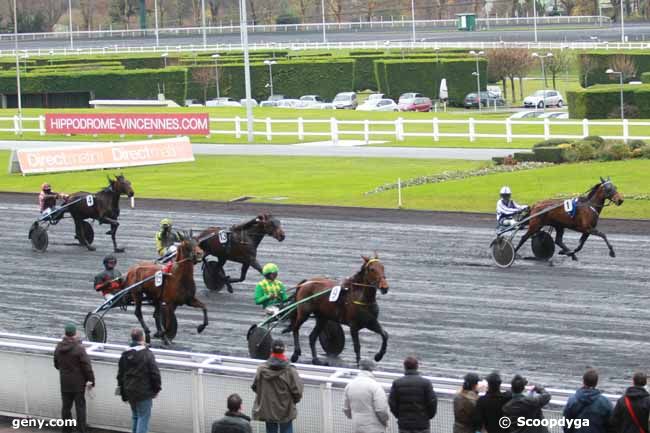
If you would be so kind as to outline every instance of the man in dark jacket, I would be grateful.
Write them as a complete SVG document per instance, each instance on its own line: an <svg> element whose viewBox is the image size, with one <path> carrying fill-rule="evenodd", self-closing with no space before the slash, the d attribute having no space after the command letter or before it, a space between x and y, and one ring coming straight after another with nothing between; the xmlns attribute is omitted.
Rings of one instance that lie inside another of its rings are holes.
<svg viewBox="0 0 650 433"><path fill-rule="evenodd" d="M485 377L488 387L486 394L478 398L475 414L475 423L479 430L485 429L489 433L506 433L507 429L502 428L499 423L499 419L503 417L503 407L512 397L511 392L502 392L500 388L502 381L498 373L494 372Z"/></svg>
<svg viewBox="0 0 650 433"><path fill-rule="evenodd" d="M77 419L77 430L82 433L86 433L86 412L85 391L86 387L94 387L95 379L90 360L76 333L76 327L72 324L67 324L64 329L65 335L57 345L54 354L54 367L59 370L62 401L62 419L71 419L71 409L74 402ZM68 427L63 427L63 433L72 430Z"/></svg>
<svg viewBox="0 0 650 433"><path fill-rule="evenodd" d="M153 354L146 346L142 329L134 328L131 332L131 348L122 353L119 363L117 379L122 400L129 403L131 407L133 420L132 433L147 433L151 416L152 400L161 390L161 376Z"/></svg>
<svg viewBox="0 0 650 433"><path fill-rule="evenodd" d="M583 376L583 387L577 390L575 394L569 398L565 406L563 413L564 418L574 420L580 423L579 429L575 424L570 427L564 426L564 433L607 433L608 429L609 419L612 414L612 403L596 388L598 381L598 373L593 369L588 369ZM577 421L589 419L588 425L582 426L583 421Z"/></svg>
<svg viewBox="0 0 650 433"><path fill-rule="evenodd" d="M227 400L228 411L225 413L225 417L213 423L211 433L252 433L249 417L242 413L242 398L237 394L231 394Z"/></svg>
<svg viewBox="0 0 650 433"><path fill-rule="evenodd" d="M430 420L435 416L437 408L437 398L430 381L420 376L418 372L418 362L416 358L409 356L404 361L405 375L393 382L389 397L389 404L392 414L397 418L399 430L399 433L430 433Z"/></svg>
<svg viewBox="0 0 650 433"><path fill-rule="evenodd" d="M645 373L638 372L633 375L633 386L628 388L623 396L617 402L614 408L612 416L610 420L611 431L615 433L648 433L649 429L650 403L650 395L645 388L647 384L647 378Z"/></svg>
<svg viewBox="0 0 650 433"><path fill-rule="evenodd" d="M510 433L549 433L548 429L545 425L534 426L520 425L518 421L522 418L525 420L539 420L544 419L542 408L549 403L551 396L542 386L538 385L534 386L527 396L525 393L526 379L519 375L515 375L511 381L512 399L503 406L503 412L505 416L509 417L511 424Z"/></svg>

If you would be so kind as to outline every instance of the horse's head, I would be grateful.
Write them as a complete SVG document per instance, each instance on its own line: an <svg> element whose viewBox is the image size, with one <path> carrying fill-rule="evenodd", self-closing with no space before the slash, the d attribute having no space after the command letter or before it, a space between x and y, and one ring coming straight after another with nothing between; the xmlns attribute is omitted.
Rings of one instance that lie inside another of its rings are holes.
<svg viewBox="0 0 650 433"><path fill-rule="evenodd" d="M379 289L382 294L386 294L390 288L385 277L384 266L376 254L373 258L362 256L364 263L361 270L365 277L366 282L370 285Z"/></svg>
<svg viewBox="0 0 650 433"><path fill-rule="evenodd" d="M600 180L601 181L600 186L603 190L604 198L610 200L618 206L622 204L624 200L621 194L617 190L616 186L613 183L609 177L605 179L601 177Z"/></svg>
<svg viewBox="0 0 650 433"><path fill-rule="evenodd" d="M271 236L277 240L281 242L285 239L285 234L282 228L281 223L279 219L270 214L260 214L257 219L263 228L263 232L267 235Z"/></svg>
<svg viewBox="0 0 650 433"><path fill-rule="evenodd" d="M109 176L108 179L109 183L112 190L122 195L126 195L129 197L134 197L134 192L132 188L131 182L125 178L122 174L121 174L112 179Z"/></svg>
<svg viewBox="0 0 650 433"><path fill-rule="evenodd" d="M204 255L204 251L199 245L198 239L193 238L191 231L189 234L185 232L179 234L179 239L181 242L177 249L176 262L186 259L192 261L192 263L196 264L202 261Z"/></svg>

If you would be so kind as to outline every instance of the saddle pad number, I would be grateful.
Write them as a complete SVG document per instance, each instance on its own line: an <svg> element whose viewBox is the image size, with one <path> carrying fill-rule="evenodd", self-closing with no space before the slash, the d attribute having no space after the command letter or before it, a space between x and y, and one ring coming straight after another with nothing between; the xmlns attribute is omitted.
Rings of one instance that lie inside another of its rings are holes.
<svg viewBox="0 0 650 433"><path fill-rule="evenodd" d="M568 213L572 213L574 209L574 203L572 199L568 199L564 201L564 210Z"/></svg>
<svg viewBox="0 0 650 433"><path fill-rule="evenodd" d="M163 272L161 271L157 271L155 274L155 286L158 287L162 286L163 282Z"/></svg>
<svg viewBox="0 0 650 433"><path fill-rule="evenodd" d="M222 244L226 244L228 240L228 234L226 230L221 230L220 232L219 230L218 236L219 242Z"/></svg>
<svg viewBox="0 0 650 433"><path fill-rule="evenodd" d="M329 301L332 302L336 302L338 299L340 295L341 290L341 286L336 286L332 288L332 289L329 296Z"/></svg>
<svg viewBox="0 0 650 433"><path fill-rule="evenodd" d="M93 207L94 203L94 197L91 195L87 195L86 198L86 203L88 207Z"/></svg>

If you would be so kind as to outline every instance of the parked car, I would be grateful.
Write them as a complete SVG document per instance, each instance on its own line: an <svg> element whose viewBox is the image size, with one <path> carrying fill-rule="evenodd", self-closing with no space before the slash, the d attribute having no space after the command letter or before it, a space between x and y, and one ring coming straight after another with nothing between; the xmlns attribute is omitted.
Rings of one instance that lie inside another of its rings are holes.
<svg viewBox="0 0 650 433"><path fill-rule="evenodd" d="M184 105L186 107L203 107L203 105L199 100L193 99L186 99Z"/></svg>
<svg viewBox="0 0 650 433"><path fill-rule="evenodd" d="M398 106L392 99L388 99L379 99L367 100L356 108L357 111L398 111Z"/></svg>
<svg viewBox="0 0 650 433"><path fill-rule="evenodd" d="M275 95L270 95L267 99L267 101L276 101L280 100L285 99L285 96L281 94L273 94Z"/></svg>
<svg viewBox="0 0 650 433"><path fill-rule="evenodd" d="M489 85L485 87L487 88L486 89L489 94L496 97L502 97L502 93L501 88L497 85Z"/></svg>
<svg viewBox="0 0 650 433"><path fill-rule="evenodd" d="M524 107L535 107L540 108L552 106L563 107L563 98L559 92L555 90L538 90L533 95L529 96L524 99Z"/></svg>
<svg viewBox="0 0 650 433"><path fill-rule="evenodd" d="M248 100L251 107L256 107L258 106L258 102L254 99L253 100L252 98ZM247 106L247 102L246 98L240 100L240 104L242 107L246 107Z"/></svg>
<svg viewBox="0 0 650 433"><path fill-rule="evenodd" d="M519 119L526 119L537 118L543 114L543 113L539 111L535 111L523 110L515 113L508 118L516 120Z"/></svg>
<svg viewBox="0 0 650 433"><path fill-rule="evenodd" d="M206 101L205 107L241 107L241 103L236 101L229 97L221 97L212 100Z"/></svg>
<svg viewBox="0 0 650 433"><path fill-rule="evenodd" d="M431 98L426 97L422 97L404 98L400 97L400 102L399 100L398 107L399 111L413 111L424 112L431 111L433 106Z"/></svg>
<svg viewBox="0 0 650 433"><path fill-rule="evenodd" d="M261 101L259 105L261 107L276 107L277 105L277 101L271 101L265 100L267 101Z"/></svg>
<svg viewBox="0 0 650 433"><path fill-rule="evenodd" d="M410 92L405 93L401 94L398 100L398 104L400 103L404 100L411 100L409 99L424 97L424 95L420 93Z"/></svg>
<svg viewBox="0 0 650 433"><path fill-rule="evenodd" d="M370 94L367 98L367 100L379 100L384 99L384 94L382 93L377 93L373 94Z"/></svg>
<svg viewBox="0 0 650 433"><path fill-rule="evenodd" d="M319 95L304 95L300 97L300 105L295 108L310 109L320 109L325 102Z"/></svg>
<svg viewBox="0 0 650 433"><path fill-rule="evenodd" d="M560 119L569 119L569 115L568 112L564 111L553 111L551 112L541 113L541 115L537 117L539 118Z"/></svg>
<svg viewBox="0 0 650 433"><path fill-rule="evenodd" d="M492 95L487 91L480 91L480 101L482 107L486 107L503 106L506 104L504 99L500 97ZM473 92L466 95L464 99L464 108L478 108L478 97L476 92Z"/></svg>
<svg viewBox="0 0 650 433"><path fill-rule="evenodd" d="M356 93L352 92L342 92L337 94L332 102L336 109L355 109L358 105Z"/></svg>
<svg viewBox="0 0 650 433"><path fill-rule="evenodd" d="M280 99L282 100L272 101L276 103L276 107L281 108L295 108L300 105L301 101L297 99Z"/></svg>

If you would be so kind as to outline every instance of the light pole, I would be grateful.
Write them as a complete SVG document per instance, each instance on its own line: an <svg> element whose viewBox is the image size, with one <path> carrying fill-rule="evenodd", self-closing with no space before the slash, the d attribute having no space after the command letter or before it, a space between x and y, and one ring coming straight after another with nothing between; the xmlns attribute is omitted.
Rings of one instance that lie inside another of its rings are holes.
<svg viewBox="0 0 650 433"><path fill-rule="evenodd" d="M323 44L327 43L326 30L326 19L325 4L325 0L321 0L322 23Z"/></svg>
<svg viewBox="0 0 650 433"><path fill-rule="evenodd" d="M624 105L623 84L623 74L624 73L615 71L611 68L606 70L606 73L612 75L619 75L620 91L620 109L621 121L625 120L624 119Z"/></svg>
<svg viewBox="0 0 650 433"><path fill-rule="evenodd" d="M537 43L538 41L537 25L537 21L536 0L533 0L533 4L534 20L534 42Z"/></svg>
<svg viewBox="0 0 650 433"><path fill-rule="evenodd" d="M202 32L203 48L205 48L207 44L206 26L205 5L205 0L201 0L201 7L202 27Z"/></svg>
<svg viewBox="0 0 650 433"><path fill-rule="evenodd" d="M72 49L74 48L73 39L73 31L72 12L72 7L71 0L68 0L69 18L69 24L70 48Z"/></svg>
<svg viewBox="0 0 650 433"><path fill-rule="evenodd" d="M475 76L476 76L477 86L477 96L478 106L479 112L482 111L481 103L480 84L479 58L480 56L484 55L484 51L475 52L477 51L470 51L470 54L474 56L476 61L476 71L471 74Z"/></svg>
<svg viewBox="0 0 650 433"><path fill-rule="evenodd" d="M162 53L161 56L163 58L164 64L164 68L168 67L167 66L167 58L169 54L167 53Z"/></svg>
<svg viewBox="0 0 650 433"><path fill-rule="evenodd" d="M247 138L249 143L254 142L253 117L251 99L252 99L249 52L248 41L247 21L246 0L239 0L240 14L240 27L241 43L243 48L244 58L245 89L247 121Z"/></svg>
<svg viewBox="0 0 650 433"><path fill-rule="evenodd" d="M411 5L412 25L412 42L414 46L416 40L415 23L415 9L414 0L411 0Z"/></svg>
<svg viewBox="0 0 650 433"><path fill-rule="evenodd" d="M272 66L273 65L277 63L276 61L272 60L266 60L265 59L264 64L268 65L269 69L269 80L270 94L271 98L274 94L273 85Z"/></svg>
<svg viewBox="0 0 650 433"><path fill-rule="evenodd" d="M154 31L155 35L156 47L160 46L159 45L159 34L158 27L159 29L158 18L158 7L157 9L158 0L154 0Z"/></svg>
<svg viewBox="0 0 650 433"><path fill-rule="evenodd" d="M542 104L543 112L545 112L546 100L545 101L546 89L546 78L545 73L544 58L549 58L553 57L553 54L549 52L545 55L539 55L538 53L534 52L533 54L532 52L532 57L540 59L542 72L543 85Z"/></svg>
<svg viewBox="0 0 650 433"><path fill-rule="evenodd" d="M221 98L220 97L219 75L218 66L218 60L220 56L217 52L211 56L215 61L215 77L216 85L217 99Z"/></svg>
<svg viewBox="0 0 650 433"><path fill-rule="evenodd" d="M19 126L22 130L22 106L20 73L20 69L18 51L18 32L17 25L18 27L17 18L17 0L13 0L13 5L14 29L14 49L16 64L16 73L17 95L17 101L19 121Z"/></svg>
<svg viewBox="0 0 650 433"><path fill-rule="evenodd" d="M625 37L624 18L624 0L619 0L620 2L620 12L621 32L621 42L625 43Z"/></svg>

